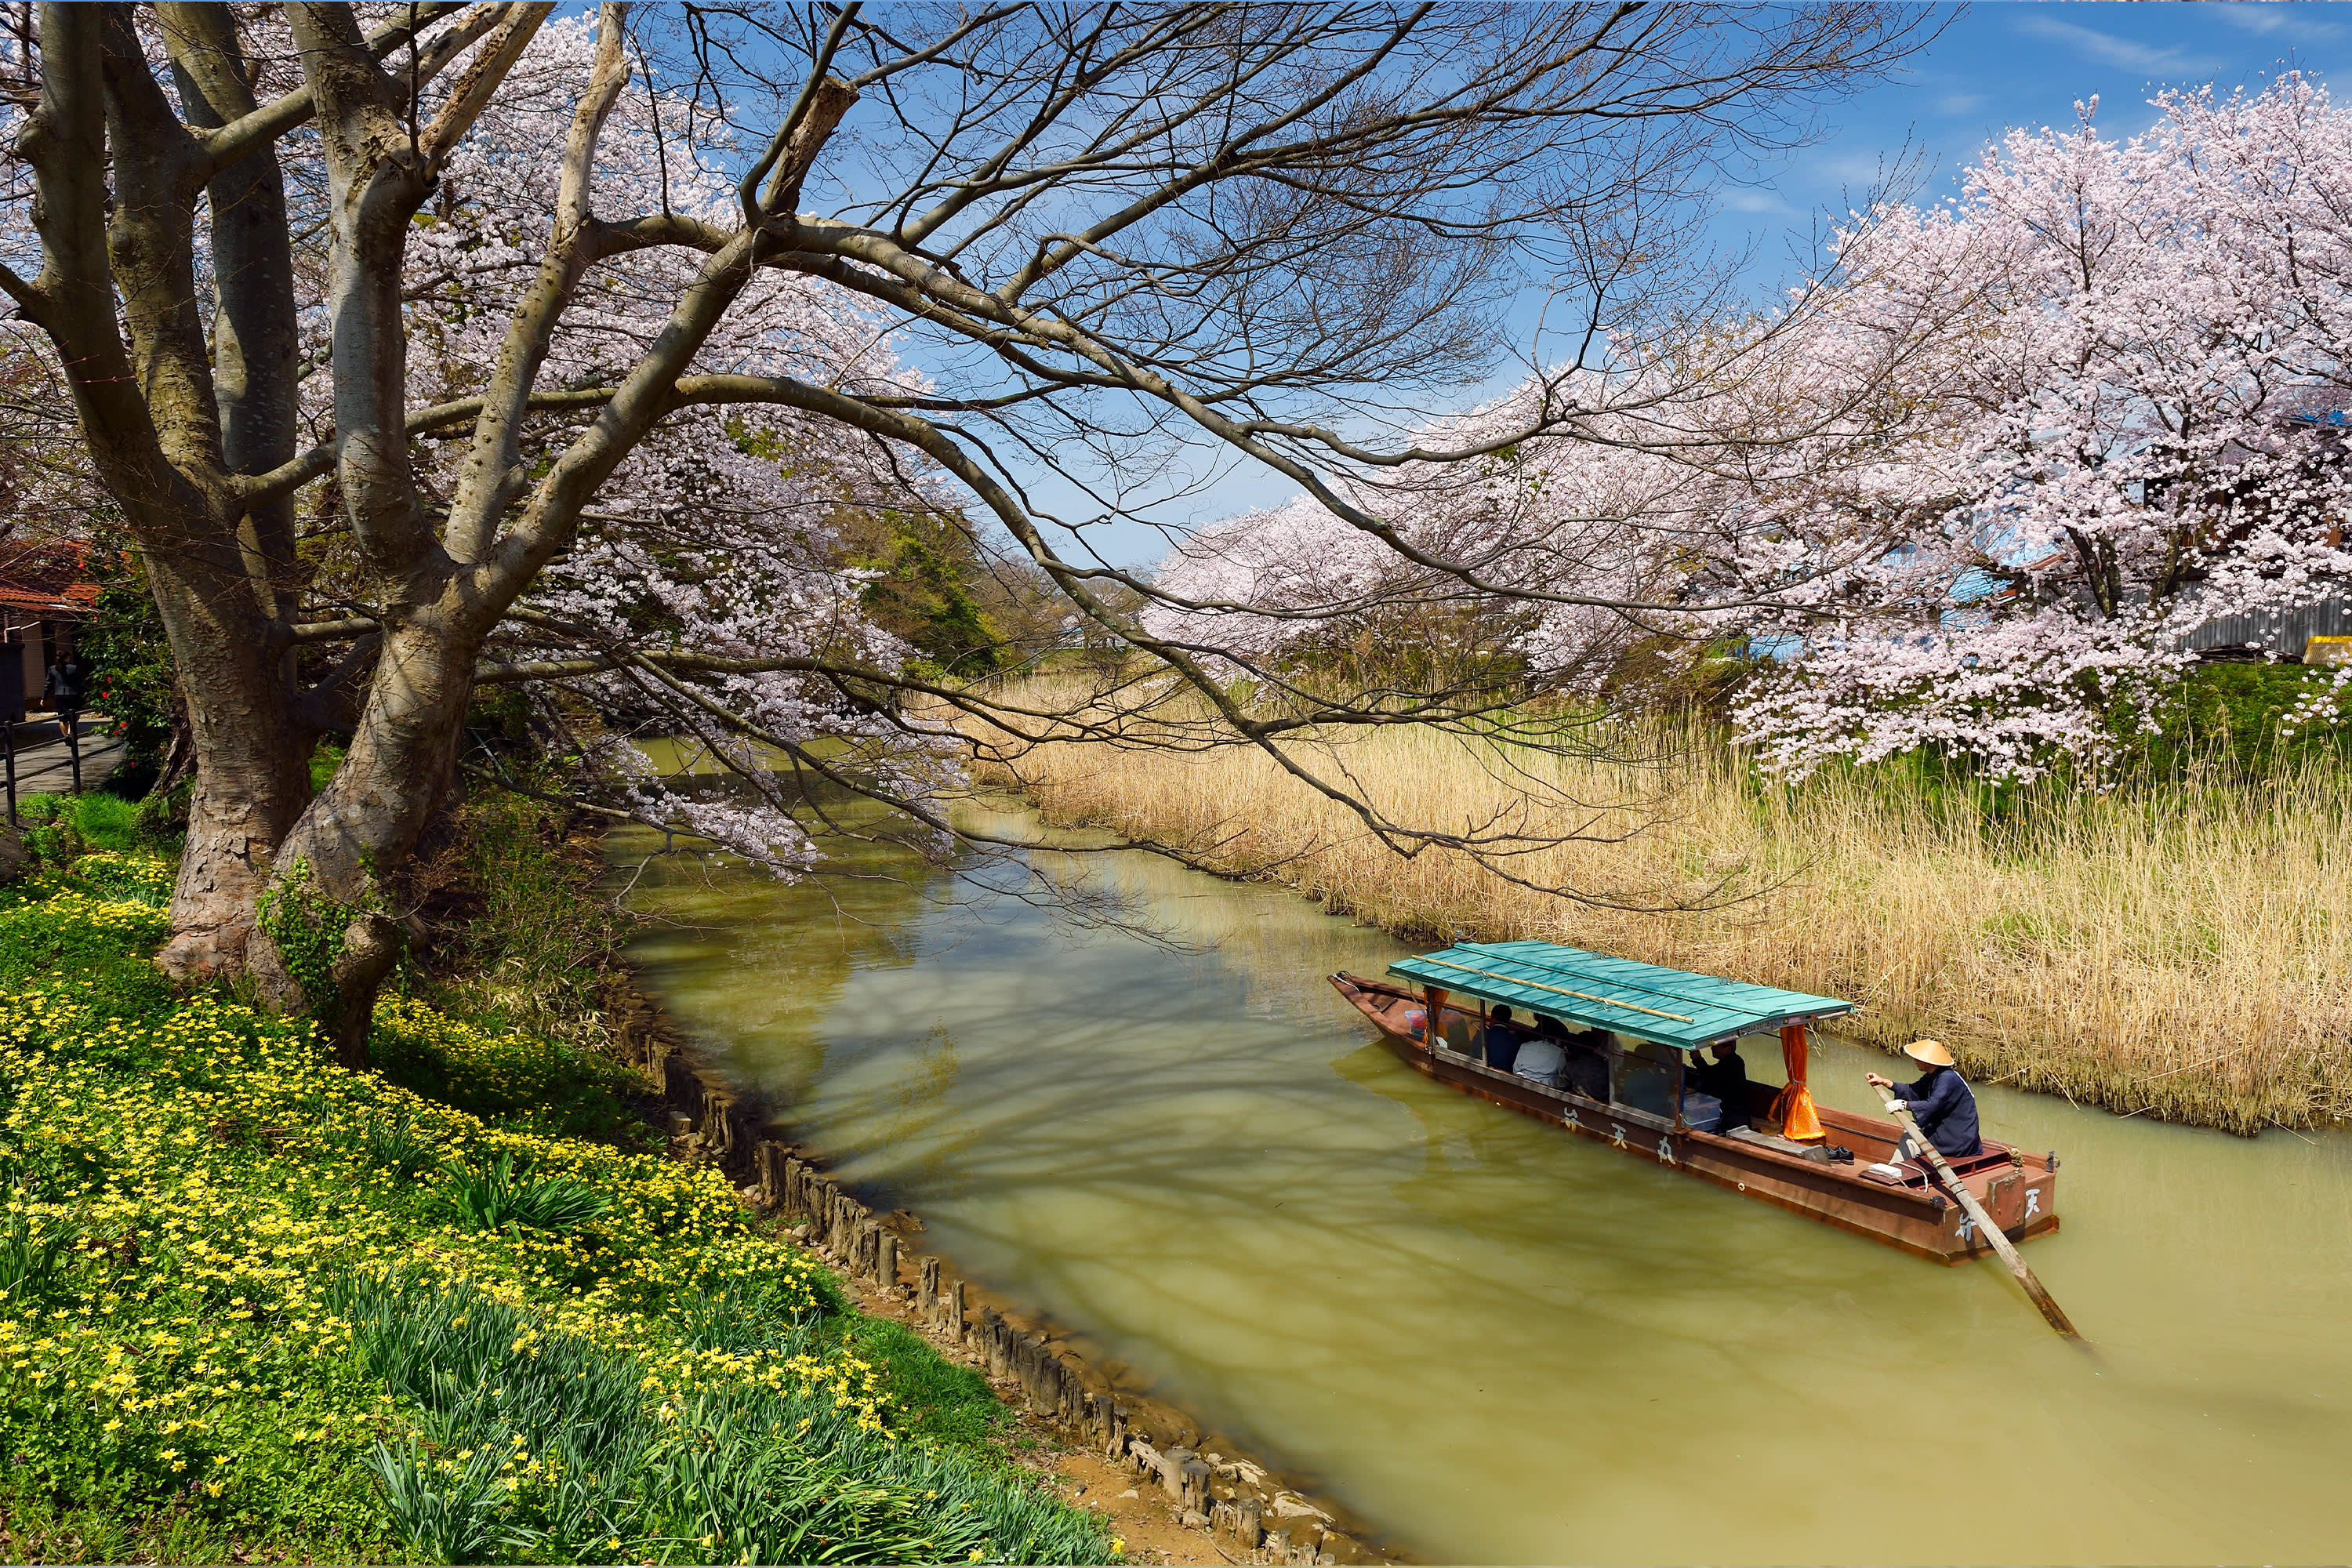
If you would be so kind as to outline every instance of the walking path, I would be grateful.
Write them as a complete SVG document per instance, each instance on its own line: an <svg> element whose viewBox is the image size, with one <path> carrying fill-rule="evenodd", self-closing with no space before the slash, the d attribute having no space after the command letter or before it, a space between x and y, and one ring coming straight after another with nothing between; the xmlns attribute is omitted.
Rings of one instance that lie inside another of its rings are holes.
<svg viewBox="0 0 2352 1568"><path fill-rule="evenodd" d="M16 751L15 792L18 797L34 794L68 794L76 789L73 751L66 744L54 720L32 720L12 726ZM103 717L84 714L76 729L79 753L79 789L96 789L123 755L122 741L103 733Z"/></svg>

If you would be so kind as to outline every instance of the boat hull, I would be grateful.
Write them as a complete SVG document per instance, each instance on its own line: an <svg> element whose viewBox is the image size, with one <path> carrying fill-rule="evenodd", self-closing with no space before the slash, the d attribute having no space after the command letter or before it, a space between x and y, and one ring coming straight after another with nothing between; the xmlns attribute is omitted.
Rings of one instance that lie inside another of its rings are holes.
<svg viewBox="0 0 2352 1568"><path fill-rule="evenodd" d="M1819 1110L1826 1144L1844 1145L1856 1154L1853 1164L1827 1164L1761 1143L1689 1130L1621 1106L1601 1103L1490 1068L1443 1046L1434 1049L1404 1031L1402 1014L1417 1000L1401 988L1345 973L1329 978L1405 1065L1456 1089L1670 1169L1938 1262L1959 1264L1993 1251L1963 1210L1922 1179L1894 1185L1860 1173L1868 1163L1891 1153L1899 1133L1893 1121L1833 1109ZM1985 1154L1958 1163L1961 1180L2011 1240L2022 1241L2057 1229L2054 1160L1985 1141Z"/></svg>

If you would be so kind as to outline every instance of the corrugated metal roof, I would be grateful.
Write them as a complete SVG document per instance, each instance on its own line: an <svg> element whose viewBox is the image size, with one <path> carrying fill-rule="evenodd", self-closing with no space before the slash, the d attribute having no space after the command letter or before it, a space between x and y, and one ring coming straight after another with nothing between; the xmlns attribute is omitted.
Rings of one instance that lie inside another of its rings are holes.
<svg viewBox="0 0 2352 1568"><path fill-rule="evenodd" d="M1685 1047L1772 1028L1791 1021L1843 1014L1853 1010L1851 1002L1647 964L1550 943L1531 942L1464 944L1435 952L1391 963L1390 973L1575 1024Z"/></svg>

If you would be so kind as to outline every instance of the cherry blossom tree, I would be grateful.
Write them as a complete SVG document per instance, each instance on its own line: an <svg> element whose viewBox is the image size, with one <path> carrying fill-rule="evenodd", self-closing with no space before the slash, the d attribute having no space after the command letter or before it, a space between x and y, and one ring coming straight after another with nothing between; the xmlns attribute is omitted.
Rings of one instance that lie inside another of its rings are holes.
<svg viewBox="0 0 2352 1568"><path fill-rule="evenodd" d="M2189 634L2219 616L2293 609L2344 591L2352 565L2344 537L2348 485L2339 410L2351 405L2352 119L2305 77L2287 75L2257 94L2166 94L2150 131L2120 142L2098 135L2089 104L2073 130L2012 132L1968 174L1958 197L1936 208L1886 213L1854 237L1840 260L1859 312L1902 316L1939 301L1951 336L1916 395L1937 407L1905 453L1916 492L1943 499L1876 558L1812 584L1791 613L1769 622L1798 653L1754 689L1742 719L1769 761L1797 773L1834 754L1866 759L1927 745L1977 759L1997 774L2031 775L2062 758L2097 761L2134 728L2154 723L2161 696L2193 660Z"/></svg>
<svg viewBox="0 0 2352 1568"><path fill-rule="evenodd" d="M1996 775L2030 776L2063 759L2096 762L2158 715L2164 695L2194 660L2190 634L2219 616L2290 610L2344 592L2348 574L2344 418L2352 398L2346 289L2352 268L2352 120L2308 79L2290 74L2258 94L2167 94L2153 129L2122 142L2099 136L2088 105L2074 129L2011 132L1937 206L1877 205L1838 236L1832 266L1761 330L1737 318L1660 343L1664 364L1621 354L1609 372L1535 380L1488 411L1433 425L1424 444L1476 446L1481 428L1517 428L1525 405L1570 387L1580 412L1497 457L1358 480L1350 499L1448 562L1477 562L1479 586L1370 549L1336 508L1307 500L1207 531L1171 554L1163 579L1174 605L1155 613L1170 636L1247 650L1255 669L1295 657L1337 625L1401 604L1477 602L1535 682L1591 689L1631 643L1668 638L1690 653L1737 636L1769 651L1738 700L1738 726L1771 768L1799 776L1835 756L1869 760L1924 747L1973 759ZM2321 722L2338 710L2336 682L2296 709L2296 724Z"/></svg>
<svg viewBox="0 0 2352 1568"><path fill-rule="evenodd" d="M1487 376L1503 348L1501 304L1539 271L1603 361L1688 315L1693 296L1669 263L1717 170L1803 136L1811 106L1885 66L1922 37L1919 15L1872 6L1277 6L695 9L557 21L549 4L287 5L268 11L176 0L152 8L54 4L12 11L23 245L0 282L69 380L92 474L142 548L187 694L198 775L164 966L184 976L250 971L269 996L331 1016L347 1058L363 1052L368 1003L398 947L401 871L451 783L467 705L485 683L569 691L573 710L650 706L741 770L751 805L675 799L643 779L607 781L636 811L724 838L788 874L814 855L778 765L890 801L932 828L947 732L906 712L912 695L1017 735L1057 719L997 695L911 675L902 649L862 622L824 538L845 510L908 507L1002 532L1083 619L1201 694L1233 741L1264 747L1405 847L1460 837L1382 819L1284 749L1287 725L1236 706L1204 659L1129 612L1153 586L1087 555L1087 523L1151 510L1139 495L1188 443L1274 468L1411 565L1482 591L1477 566L1426 551L1347 497L1363 472L1481 463L1577 416L1551 392L1457 450L1378 438L1387 412ZM1027 482L1050 471L1101 500L1095 518L1055 518ZM1318 722L1390 722L1395 705L1370 698L1324 702ZM349 738L342 763L313 795L306 761L320 735ZM1415 708L1425 722L1462 711L1441 694ZM850 738L848 763L812 741Z"/></svg>
<svg viewBox="0 0 2352 1568"><path fill-rule="evenodd" d="M1349 504L1381 518L1423 563L1381 545L1328 506L1309 500L1230 520L1183 542L1161 565L1159 599L1145 618L1171 637L1301 694L1328 674L1326 649L1349 628L1436 610L1479 627L1514 671L1491 716L1500 720L1530 691L1593 696L1618 677L1631 650L1664 642L1693 657L1712 645L1788 622L1805 626L1857 571L1873 569L1948 503L1948 488L1917 458L1945 438L1945 401L1923 389L1953 386L1953 311L1938 298L1898 312L1866 310L1857 292L1830 278L1801 289L1777 315L1705 324L1656 344L1657 363L1622 353L1604 373L1578 368L1529 382L1491 406L1429 424L1421 444L1483 451L1475 462L1416 461L1350 482ZM1533 407L1558 397L1577 411L1521 439Z"/></svg>

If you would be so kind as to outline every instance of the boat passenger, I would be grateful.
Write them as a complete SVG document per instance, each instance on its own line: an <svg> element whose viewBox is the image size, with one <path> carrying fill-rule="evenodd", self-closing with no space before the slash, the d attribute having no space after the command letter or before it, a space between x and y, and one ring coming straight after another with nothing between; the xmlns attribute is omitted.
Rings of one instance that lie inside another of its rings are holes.
<svg viewBox="0 0 2352 1568"><path fill-rule="evenodd" d="M1492 1009L1483 1040L1486 1065L1499 1071L1511 1072L1521 1041L1521 1034L1513 1022L1513 1011L1508 1005L1497 1005Z"/></svg>
<svg viewBox="0 0 2352 1568"><path fill-rule="evenodd" d="M1714 1131L1721 1134L1749 1124L1748 1077L1744 1059L1738 1054L1737 1040L1725 1040L1713 1044L1714 1061L1706 1062L1701 1050L1691 1051L1692 1064L1685 1079L1688 1087L1721 1100L1723 1116Z"/></svg>
<svg viewBox="0 0 2352 1568"><path fill-rule="evenodd" d="M1608 1059L1602 1048L1607 1038L1604 1031L1590 1030L1566 1043L1565 1088L1587 1099L1604 1104L1610 1100L1610 1072Z"/></svg>
<svg viewBox="0 0 2352 1568"><path fill-rule="evenodd" d="M1549 1088L1557 1089L1563 1087L1565 1081L1566 1056L1562 1047L1562 1027L1557 1020L1544 1016L1537 1016L1535 1035L1521 1043L1513 1066L1515 1073Z"/></svg>
<svg viewBox="0 0 2352 1568"><path fill-rule="evenodd" d="M1982 1153L1978 1112L1972 1092L1954 1068L1950 1052L1935 1039L1919 1039L1906 1046L1903 1051L1925 1068L1917 1080L1897 1084L1876 1073L1866 1074L1867 1081L1906 1104L1927 1139L1948 1159ZM1891 1159L1897 1163L1915 1158L1921 1152L1921 1144L1906 1131Z"/></svg>

